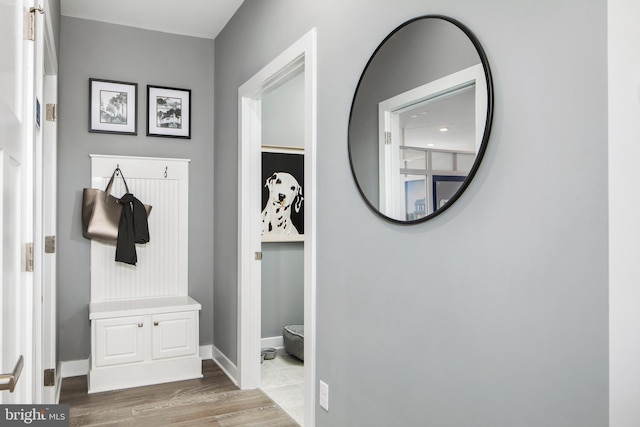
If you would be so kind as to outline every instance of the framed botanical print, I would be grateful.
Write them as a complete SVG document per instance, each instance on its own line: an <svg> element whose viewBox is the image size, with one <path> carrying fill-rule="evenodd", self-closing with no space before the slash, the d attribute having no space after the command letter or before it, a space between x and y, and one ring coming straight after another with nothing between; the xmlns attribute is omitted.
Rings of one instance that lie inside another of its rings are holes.
<svg viewBox="0 0 640 427"><path fill-rule="evenodd" d="M89 132L137 135L137 83L132 83L91 78L89 81L89 91L90 95L89 106Z"/></svg>

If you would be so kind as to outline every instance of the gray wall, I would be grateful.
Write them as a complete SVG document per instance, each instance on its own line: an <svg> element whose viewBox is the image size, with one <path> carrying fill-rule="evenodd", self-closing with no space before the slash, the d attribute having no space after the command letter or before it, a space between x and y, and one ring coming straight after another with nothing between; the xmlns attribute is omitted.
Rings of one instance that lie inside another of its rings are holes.
<svg viewBox="0 0 640 427"><path fill-rule="evenodd" d="M301 72L262 96L261 104L262 122L262 145L293 147L304 147L304 74Z"/></svg>
<svg viewBox="0 0 640 427"><path fill-rule="evenodd" d="M262 298L261 311L261 334L263 338L281 336L284 326L291 325L304 324L304 242L286 242L282 243L270 242L262 244L263 258L261 262L262 273L261 294ZM304 73L299 73L262 97L262 145L294 147L304 147Z"/></svg>
<svg viewBox="0 0 640 427"><path fill-rule="evenodd" d="M318 33L317 377L330 385L330 412L317 408L317 426L563 426L600 427L608 425L608 333L606 1L469 0L341 1L246 1L216 41L215 203L226 211L215 216L215 256L214 344L235 362L237 355L237 190L221 182L237 176L237 87L314 26ZM492 135L481 167L467 191L446 213L424 224L405 226L386 223L366 208L353 182L347 157L347 131L350 103L361 71L378 43L395 27L409 18L428 13L444 13L465 22L484 44L494 75L496 108Z"/></svg>
<svg viewBox="0 0 640 427"><path fill-rule="evenodd" d="M60 0L48 0L49 8L51 14L50 18L54 35L54 42L56 46L56 52L59 60L60 46L60 21L61 17L60 12Z"/></svg>
<svg viewBox="0 0 640 427"><path fill-rule="evenodd" d="M263 258L261 262L262 274L261 334L262 338L281 336L284 326L304 324L304 248L302 242L271 242L262 244Z"/></svg>
<svg viewBox="0 0 640 427"><path fill-rule="evenodd" d="M200 344L212 344L213 248L213 170L213 74L214 44L212 40L173 35L62 16L59 87L58 217L58 281L59 361L86 359L90 353L90 334L87 305L90 298L90 242L81 236L80 213L82 188L91 186L89 153L182 158L190 158L189 247L189 294L203 305L200 317ZM138 136L88 133L88 81L90 77L138 83ZM146 137L146 84L192 89L192 140Z"/></svg>

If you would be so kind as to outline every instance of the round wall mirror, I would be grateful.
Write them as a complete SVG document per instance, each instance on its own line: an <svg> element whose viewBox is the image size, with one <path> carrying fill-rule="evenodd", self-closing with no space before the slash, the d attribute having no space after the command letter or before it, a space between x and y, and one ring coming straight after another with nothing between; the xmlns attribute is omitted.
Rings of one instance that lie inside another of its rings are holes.
<svg viewBox="0 0 640 427"><path fill-rule="evenodd" d="M400 223L412 223L423 222L440 214L455 202L465 190L478 168L487 145L491 127L493 104L493 90L490 69L483 48L470 30L456 20L443 16L429 15L410 20L398 27L378 46L364 69L355 92L350 113L348 147L352 172L360 192L366 202L376 213L389 220Z"/></svg>

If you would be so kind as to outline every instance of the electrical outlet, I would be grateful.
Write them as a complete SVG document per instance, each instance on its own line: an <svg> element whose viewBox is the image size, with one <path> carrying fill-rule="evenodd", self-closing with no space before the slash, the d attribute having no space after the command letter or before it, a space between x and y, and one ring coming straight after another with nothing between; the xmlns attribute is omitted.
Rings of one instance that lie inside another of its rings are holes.
<svg viewBox="0 0 640 427"><path fill-rule="evenodd" d="M329 409L329 386L325 382L321 381L319 383L319 403L321 407L328 411Z"/></svg>

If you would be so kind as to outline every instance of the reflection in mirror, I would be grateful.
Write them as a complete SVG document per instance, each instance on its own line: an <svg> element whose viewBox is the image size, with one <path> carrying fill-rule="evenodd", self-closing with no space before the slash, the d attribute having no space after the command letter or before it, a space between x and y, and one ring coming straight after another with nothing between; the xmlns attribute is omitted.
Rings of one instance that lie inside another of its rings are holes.
<svg viewBox="0 0 640 427"><path fill-rule="evenodd" d="M430 16L409 21L396 29L378 48L370 60L361 78L353 101L349 126L349 152L353 175L364 198L377 213L396 222L419 222L435 216L457 199L475 173L487 143L490 128L492 105L492 89L489 69L483 52L476 39L465 27L449 18Z"/></svg>

